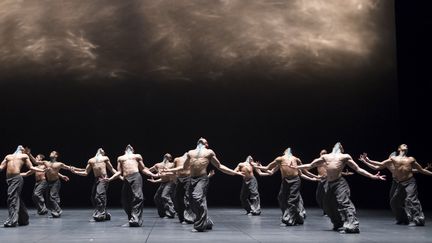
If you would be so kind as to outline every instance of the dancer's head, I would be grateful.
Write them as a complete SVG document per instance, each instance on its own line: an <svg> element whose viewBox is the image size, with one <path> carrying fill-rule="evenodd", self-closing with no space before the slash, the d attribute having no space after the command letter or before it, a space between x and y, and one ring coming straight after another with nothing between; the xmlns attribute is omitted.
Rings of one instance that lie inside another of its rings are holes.
<svg viewBox="0 0 432 243"><path fill-rule="evenodd" d="M42 154L38 154L35 159L37 160L35 161L43 161L45 158L46 157Z"/></svg>
<svg viewBox="0 0 432 243"><path fill-rule="evenodd" d="M208 148L209 144L208 146L208 141L204 138L202 137L198 140L197 145L202 145L207 148Z"/></svg>
<svg viewBox="0 0 432 243"><path fill-rule="evenodd" d="M320 156L324 155L328 153L327 150L323 149L320 151Z"/></svg>
<svg viewBox="0 0 432 243"><path fill-rule="evenodd" d="M21 154L25 152L25 150L23 146L22 145L18 145L14 153L15 154Z"/></svg>
<svg viewBox="0 0 432 243"><path fill-rule="evenodd" d="M408 152L408 146L405 144L401 144L400 146L399 144L398 151L405 154Z"/></svg>
<svg viewBox="0 0 432 243"><path fill-rule="evenodd" d="M105 151L101 148L100 148L97 150L96 157L99 156L105 156Z"/></svg>
<svg viewBox="0 0 432 243"><path fill-rule="evenodd" d="M163 158L164 158L164 161L170 161L170 163L173 159L172 155L168 153L166 153Z"/></svg>
<svg viewBox="0 0 432 243"><path fill-rule="evenodd" d="M337 142L334 146L332 150L332 153L336 153L334 154L340 153L344 153L344 150L342 144L339 142Z"/></svg>
<svg viewBox="0 0 432 243"><path fill-rule="evenodd" d="M134 148L129 144L128 144L125 149L125 154L133 154L134 152Z"/></svg>
<svg viewBox="0 0 432 243"><path fill-rule="evenodd" d="M284 155L291 156L292 156L292 150L289 146L284 152Z"/></svg>
<svg viewBox="0 0 432 243"><path fill-rule="evenodd" d="M246 161L247 163L254 162L254 160L252 156L250 154L246 159Z"/></svg>
<svg viewBox="0 0 432 243"><path fill-rule="evenodd" d="M59 156L59 153L57 151L53 151L49 154L51 155L49 156L51 161L56 161Z"/></svg>

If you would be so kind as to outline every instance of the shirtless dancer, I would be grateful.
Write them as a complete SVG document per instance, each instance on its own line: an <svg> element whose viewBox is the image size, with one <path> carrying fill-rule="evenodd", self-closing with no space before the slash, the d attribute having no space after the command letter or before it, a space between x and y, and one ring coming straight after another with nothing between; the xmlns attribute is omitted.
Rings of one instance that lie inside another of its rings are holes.
<svg viewBox="0 0 432 243"><path fill-rule="evenodd" d="M190 207L189 193L190 177L190 168L184 169L184 163L187 157L187 152L183 156L175 158L173 162L173 168L168 169L164 169L164 173L175 173L176 177L176 184L174 196L174 207L177 213L180 223L185 224L193 224L195 220L195 215L192 211ZM208 178L211 178L215 174L214 170L211 170L208 175Z"/></svg>
<svg viewBox="0 0 432 243"><path fill-rule="evenodd" d="M40 215L44 215L48 213L48 209L46 207L45 202L48 185L46 178L45 172L36 172L32 170L30 170L24 173L21 173L21 176L26 177L34 174L35 176L35 183L33 192L32 199L35 204L37 209L37 213ZM37 161L42 161L45 159L45 155L39 154L35 157ZM66 182L69 181L69 178L59 173L59 178ZM45 170L47 167L44 165L39 165L36 167Z"/></svg>
<svg viewBox="0 0 432 243"><path fill-rule="evenodd" d="M224 173L230 175L238 175L243 176L243 174L235 171L221 164L219 160L218 160L214 151L208 148L208 143L206 139L200 138L197 143L196 149L188 151L187 156L183 166L184 169L190 169L190 179L189 192L191 207L196 216L194 224L194 231L202 232L206 230L212 229L213 223L208 216L208 213L206 197L209 181L207 173L207 168L210 163L219 170Z"/></svg>
<svg viewBox="0 0 432 243"><path fill-rule="evenodd" d="M73 173L82 176L87 176L92 170L94 175L95 179L92 189L91 198L92 205L96 208L93 214L93 219L97 222L111 219L111 215L106 211L107 199L107 192L109 183L107 179L107 169L113 174L118 173L113 167L109 159L102 148L99 148L95 156L89 159L87 165L85 169L74 168Z"/></svg>
<svg viewBox="0 0 432 243"><path fill-rule="evenodd" d="M342 172L345 166L347 165L360 174L366 177L377 180L385 180L385 177L378 174L373 175L362 169L357 165L349 154L344 154L343 146L339 142L333 147L332 153L323 155L319 158L315 159L312 163L303 165L297 166L298 169L309 169L326 164L327 181L325 187L325 194L323 204L324 209L333 224L333 230L338 231L341 233L359 233L359 223L356 216L356 211L354 205L350 199L350 190L346 181L342 176Z"/></svg>
<svg viewBox="0 0 432 243"><path fill-rule="evenodd" d="M258 189L258 183L254 175L254 170L261 176L265 176L272 175L274 171L270 172L263 172L255 167L255 170L251 164L254 160L253 160L252 156L248 156L244 162L240 162L234 170L234 171L242 173L244 176L241 190L240 195L240 199L242 207L246 210L246 214L250 216L252 215L255 216L261 214L260 201L260 197Z"/></svg>
<svg viewBox="0 0 432 243"><path fill-rule="evenodd" d="M47 208L51 211L52 218L58 218L61 216L62 210L60 207L60 194L59 196L61 186L59 170L64 169L68 170L72 172L73 168L70 166L66 165L62 162L57 161L59 154L57 151L52 151L50 154L50 161L46 161L42 160L40 161L36 160L30 152L30 150L26 150L27 154L32 162L37 165L43 165L46 167L45 174L47 181L48 186L47 187L47 200L46 204Z"/></svg>
<svg viewBox="0 0 432 243"><path fill-rule="evenodd" d="M148 176L153 177L157 177L158 175L153 173L144 165L142 157L140 154L135 154L132 145L127 145L124 155L118 157L117 172L108 179L109 182L115 179L120 176L124 177L123 178L122 197L122 204L125 211L128 217L130 227L138 227L142 226L142 220L143 202L144 198L142 188L142 179L140 172Z"/></svg>
<svg viewBox="0 0 432 243"><path fill-rule="evenodd" d="M24 152L24 146L19 145L14 153L6 156L0 165L0 171L6 168L6 175L7 179L6 181L8 186L7 195L7 202L9 217L4 223L4 227L16 227L17 225L21 226L29 224L29 218L27 210L20 196L23 186L24 181L20 173L22 168L25 164L28 169L39 172L43 172L44 170L34 167L31 163L28 156Z"/></svg>
<svg viewBox="0 0 432 243"><path fill-rule="evenodd" d="M163 176L159 180L150 179L147 180L154 183L160 183L160 184L154 196L154 201L158 211L158 215L162 218L166 217L167 218L175 218L175 212L173 200L174 195L175 191L175 182L176 178L174 174ZM175 163L171 163L172 159L171 154L165 154L162 162L158 163L148 169L154 173L163 173L164 169L169 169L173 167Z"/></svg>
<svg viewBox="0 0 432 243"><path fill-rule="evenodd" d="M304 174L310 174L306 170L300 171L291 167L301 165L300 159L292 155L290 148L287 148L282 156L277 157L274 161L265 166L258 165L257 163L251 162L254 167L266 171L272 170L276 171L281 169L282 181L278 198L279 204L282 211L282 226L292 226L304 224L304 216L302 211L304 210L303 204L301 199L300 190L301 182L300 177L314 181L319 180L313 176L307 176Z"/></svg>
<svg viewBox="0 0 432 243"><path fill-rule="evenodd" d="M377 165L388 168L392 171L393 181L390 198L390 204L393 212L396 218L396 224L409 224L409 226L424 226L425 220L420 201L419 202L417 187L415 178L413 176L413 169L416 169L420 173L431 176L432 172L425 169L420 166L414 157L407 157L408 147L406 144L401 144L398 148L399 154L396 156L394 155Z"/></svg>
<svg viewBox="0 0 432 243"><path fill-rule="evenodd" d="M315 167L317 168L318 176L320 179L317 186L316 191L316 201L318 205L322 210L323 208L323 215L326 215L324 211L323 204L324 197L325 193L325 184L327 180L327 173L326 166L327 165L323 164L322 165ZM342 172L342 176L346 176L353 175L353 173L348 171ZM320 157L323 155L328 153L327 150L323 149L320 153Z"/></svg>

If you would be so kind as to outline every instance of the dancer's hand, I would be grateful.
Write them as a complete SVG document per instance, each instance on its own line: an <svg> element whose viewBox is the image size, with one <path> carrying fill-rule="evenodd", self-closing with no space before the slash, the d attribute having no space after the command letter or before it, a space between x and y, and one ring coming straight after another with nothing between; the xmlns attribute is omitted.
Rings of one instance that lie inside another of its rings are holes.
<svg viewBox="0 0 432 243"><path fill-rule="evenodd" d="M386 176L387 175L380 175L380 172L376 172L378 173L374 175L375 177L375 179L385 181L386 179L385 180Z"/></svg>
<svg viewBox="0 0 432 243"><path fill-rule="evenodd" d="M147 179L147 181L154 183L158 182L153 178L150 179Z"/></svg>
<svg viewBox="0 0 432 243"><path fill-rule="evenodd" d="M342 171L342 175L347 176L348 176L355 174L347 169L343 172Z"/></svg>
<svg viewBox="0 0 432 243"><path fill-rule="evenodd" d="M367 162L369 160L367 156L367 153L363 153L359 156L359 160L363 162Z"/></svg>
<svg viewBox="0 0 432 243"><path fill-rule="evenodd" d="M60 177L63 181L68 182L69 181L69 177L65 176L62 176Z"/></svg>
<svg viewBox="0 0 432 243"><path fill-rule="evenodd" d="M428 163L424 169L427 170L431 168L432 168L432 163Z"/></svg>
<svg viewBox="0 0 432 243"><path fill-rule="evenodd" d="M210 178L215 175L215 171L213 170L211 170L208 175L209 179Z"/></svg>

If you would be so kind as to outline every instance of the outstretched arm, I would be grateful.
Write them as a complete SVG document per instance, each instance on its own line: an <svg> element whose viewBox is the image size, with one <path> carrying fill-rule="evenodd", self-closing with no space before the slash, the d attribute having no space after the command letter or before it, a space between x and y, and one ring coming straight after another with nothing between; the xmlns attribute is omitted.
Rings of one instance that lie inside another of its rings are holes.
<svg viewBox="0 0 432 243"><path fill-rule="evenodd" d="M242 173L238 172L235 171L231 169L220 163L220 162L217 158L215 154L213 153L211 156L211 157L210 161L215 168L226 174L231 175L236 175L245 176Z"/></svg>
<svg viewBox="0 0 432 243"><path fill-rule="evenodd" d="M151 177L158 177L158 175L153 173L144 165L143 160L141 156L138 156L137 159L140 171L144 174Z"/></svg>
<svg viewBox="0 0 432 243"><path fill-rule="evenodd" d="M421 167L419 163L416 161L414 161L413 166L413 168L417 170L418 172L419 173L430 176L432 176L432 172Z"/></svg>
<svg viewBox="0 0 432 243"><path fill-rule="evenodd" d="M23 160L25 160L25 163L28 169L36 172L44 172L45 170L38 168L33 166L29 158L30 157L27 157Z"/></svg>
<svg viewBox="0 0 432 243"><path fill-rule="evenodd" d="M370 168L374 170L381 170L386 168L386 166L382 163L378 161L375 161L371 160L368 158L366 153L362 153L364 154L361 154L359 160L365 164Z"/></svg>
<svg viewBox="0 0 432 243"><path fill-rule="evenodd" d="M86 167L84 171L78 170L76 169L78 168L72 168L72 172L77 175L82 176L87 176L90 172L92 168L91 167L90 163L88 162Z"/></svg>
<svg viewBox="0 0 432 243"><path fill-rule="evenodd" d="M320 179L320 177L319 176L312 173L308 170L306 169L302 169L301 171L302 175L304 175L308 177L308 178L304 178L303 176L302 178L306 179L311 178ZM302 165L302 161L299 159L297 159L297 165Z"/></svg>
<svg viewBox="0 0 432 243"><path fill-rule="evenodd" d="M378 180L385 180L385 175L380 175L379 171L376 175L371 174L365 170L359 167L351 157L350 155L346 162L348 166L352 168L353 170L362 175L371 179Z"/></svg>
<svg viewBox="0 0 432 243"><path fill-rule="evenodd" d="M152 179L147 179L147 181L154 183L161 183L162 181L162 179L161 178L157 179L151 178Z"/></svg>
<svg viewBox="0 0 432 243"><path fill-rule="evenodd" d="M305 164L296 166L297 169L310 169L323 165L325 163L325 159L324 161L323 157L319 157L321 158L318 158L314 160L309 164Z"/></svg>
<svg viewBox="0 0 432 243"><path fill-rule="evenodd" d="M31 170L26 171L28 172L21 173L19 174L23 177L27 177L34 174L35 172Z"/></svg>
<svg viewBox="0 0 432 243"><path fill-rule="evenodd" d="M312 181L320 181L320 180L319 178L311 177L302 173L302 170L300 170L300 177L307 180Z"/></svg>

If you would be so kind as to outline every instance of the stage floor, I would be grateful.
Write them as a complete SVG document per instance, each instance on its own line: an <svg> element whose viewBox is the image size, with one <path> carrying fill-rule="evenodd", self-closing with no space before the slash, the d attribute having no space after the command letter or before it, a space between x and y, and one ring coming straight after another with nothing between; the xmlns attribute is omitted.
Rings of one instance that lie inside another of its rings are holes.
<svg viewBox="0 0 432 243"><path fill-rule="evenodd" d="M109 211L112 215L112 220L105 222L90 222L92 209L65 209L63 212L62 218L56 219L36 215L35 210L29 210L30 216L30 226L11 228L0 227L0 236L1 242L132 242L279 242L401 242L432 242L432 219L428 217L425 227L411 227L395 225L390 211L380 210L358 210L361 234L340 234L331 230L331 225L329 219L321 215L321 209L308 209L305 224L301 226L287 227L281 227L279 218L281 214L280 210L276 208L264 208L261 216L248 216L239 208L210 208L209 214L215 223L214 230L202 233L191 233L192 225L181 225L177 219L162 219L158 217L155 208L145 208L143 217L145 226L138 228L131 228L126 226L127 221L124 212L120 209L113 209ZM7 210L3 208L0 211L0 218L3 222L7 217ZM432 216L427 211L425 215Z"/></svg>

